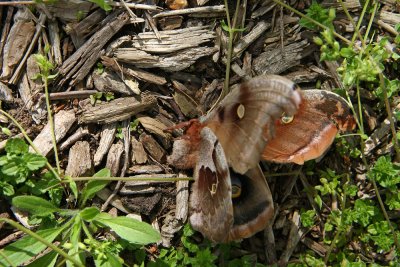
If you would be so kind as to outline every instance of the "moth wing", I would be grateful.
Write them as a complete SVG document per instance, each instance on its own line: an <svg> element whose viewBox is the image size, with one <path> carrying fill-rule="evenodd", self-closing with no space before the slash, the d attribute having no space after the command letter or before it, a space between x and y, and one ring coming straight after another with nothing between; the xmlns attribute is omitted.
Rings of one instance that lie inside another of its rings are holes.
<svg viewBox="0 0 400 267"><path fill-rule="evenodd" d="M303 164L306 161L320 157L331 146L338 131L350 131L354 129L355 125L355 120L347 103L343 98L336 94L328 91L320 90L305 90L302 94L303 99L299 108L292 121L288 123L277 122L275 128L276 137L268 142L262 154L262 159L282 163L287 163L291 162L299 164Z"/></svg>
<svg viewBox="0 0 400 267"><path fill-rule="evenodd" d="M210 128L205 127L200 132L200 141L198 157L198 161L194 170L194 183L192 186L192 192L190 196L190 203L191 215L189 219L191 224L194 229L200 232L211 241L219 243L227 241L229 230L233 223L233 211L231 195L231 184L228 165L222 147L219 143L217 138Z"/></svg>
<svg viewBox="0 0 400 267"><path fill-rule="evenodd" d="M235 88L222 100L219 106L202 119L206 126L212 129L223 147L229 165L237 172L243 174L249 169L255 167L260 160L262 151L263 151L268 140L272 139L274 135L274 128L275 122L283 113L290 114L296 113L298 106L301 101L301 96L296 90L295 84L291 81L283 77L275 75L265 75L255 77Z"/></svg>
<svg viewBox="0 0 400 267"><path fill-rule="evenodd" d="M249 237L262 230L265 229L273 216L274 210L272 195L268 185L259 165L249 170L243 175L237 173L231 172L232 181L238 179L241 185L241 195L233 199L234 223L229 234L229 240L235 240Z"/></svg>

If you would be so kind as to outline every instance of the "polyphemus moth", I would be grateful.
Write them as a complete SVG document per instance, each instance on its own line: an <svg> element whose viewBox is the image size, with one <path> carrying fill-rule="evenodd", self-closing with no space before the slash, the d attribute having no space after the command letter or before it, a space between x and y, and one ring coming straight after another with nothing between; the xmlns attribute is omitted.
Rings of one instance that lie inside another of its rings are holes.
<svg viewBox="0 0 400 267"><path fill-rule="evenodd" d="M258 164L261 158L278 162L293 162L301 164L305 161L321 156L332 142L338 130L351 130L354 126L354 121L344 100L336 94L318 90L302 91L291 81L283 77L275 75L264 75L250 79L232 90L215 109L205 116L179 124L173 128L185 128L185 134L174 142L172 154L168 158L168 162L175 167L183 169L193 168L194 182L189 204L191 214L189 220L192 226L213 242L226 242L248 237L265 228L273 214L273 204L270 189ZM235 183L234 192L232 192L232 183Z"/></svg>

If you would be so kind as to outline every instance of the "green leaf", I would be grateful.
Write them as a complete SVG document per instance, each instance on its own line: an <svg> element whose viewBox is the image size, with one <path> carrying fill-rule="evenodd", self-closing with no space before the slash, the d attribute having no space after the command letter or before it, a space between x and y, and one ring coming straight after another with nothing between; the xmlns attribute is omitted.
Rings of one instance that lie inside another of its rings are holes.
<svg viewBox="0 0 400 267"><path fill-rule="evenodd" d="M21 210L26 211L31 214L34 215L41 216L45 216L61 210L50 202L42 198L34 196L17 196L12 199L12 204L17 208Z"/></svg>
<svg viewBox="0 0 400 267"><path fill-rule="evenodd" d="M318 195L317 194L314 198L314 200L320 209L322 208L322 200L320 196Z"/></svg>
<svg viewBox="0 0 400 267"><path fill-rule="evenodd" d="M87 200L93 198L96 193L104 188L111 181L105 180L95 180L95 179L88 182L82 192L81 208L83 206L84 206ZM111 174L110 170L106 168L104 168L93 175L94 179L96 177L109 177Z"/></svg>
<svg viewBox="0 0 400 267"><path fill-rule="evenodd" d="M221 26L224 31L229 32L230 30L230 29L226 23L224 22L226 21L221 20Z"/></svg>
<svg viewBox="0 0 400 267"><path fill-rule="evenodd" d="M346 48L342 48L340 51L340 55L345 58L349 58L355 55L355 53L353 49L348 47L344 47Z"/></svg>
<svg viewBox="0 0 400 267"><path fill-rule="evenodd" d="M7 246L1 250L1 254L9 259L15 266L19 266L26 262L35 256L46 248L46 245L45 245L31 236L26 236L21 239ZM40 236L48 242L53 242L58 235L61 234L64 228L54 228L52 229L40 230L35 233ZM0 266L10 266L3 257L0 257Z"/></svg>
<svg viewBox="0 0 400 267"><path fill-rule="evenodd" d="M95 265L97 267L122 267L122 264L123 260L116 255L111 253L105 253L106 258L104 259L94 259Z"/></svg>
<svg viewBox="0 0 400 267"><path fill-rule="evenodd" d="M5 127L1 127L1 131L5 134L9 136L13 135L12 134L11 131L7 128Z"/></svg>
<svg viewBox="0 0 400 267"><path fill-rule="evenodd" d="M22 139L18 138L12 138L7 141L5 149L8 154L24 154L28 152L29 148L29 147Z"/></svg>
<svg viewBox="0 0 400 267"><path fill-rule="evenodd" d="M45 266L48 267L52 267L56 264L58 256L59 256L57 252L53 251L50 252L39 258L26 266L29 267L41 267Z"/></svg>
<svg viewBox="0 0 400 267"><path fill-rule="evenodd" d="M89 207L87 208L86 208L79 213L81 218L86 221L92 221L100 212L98 208L94 207Z"/></svg>
<svg viewBox="0 0 400 267"><path fill-rule="evenodd" d="M2 194L5 196L11 196L15 194L15 192L13 186L6 182L4 182L0 181L0 187L2 191Z"/></svg>
<svg viewBox="0 0 400 267"><path fill-rule="evenodd" d="M314 220L316 213L314 210L308 210L308 211L301 213L301 222L304 227L310 227L314 225Z"/></svg>
<svg viewBox="0 0 400 267"><path fill-rule="evenodd" d="M66 174L65 179L67 179L69 182L69 186L76 200L77 198L78 200L78 189L75 181L72 180L71 176L67 175Z"/></svg>
<svg viewBox="0 0 400 267"><path fill-rule="evenodd" d="M96 4L101 8L106 11L111 11L112 9L112 7L108 4L106 0L90 0L88 1Z"/></svg>
<svg viewBox="0 0 400 267"><path fill-rule="evenodd" d="M8 163L9 160L7 156L1 156L0 159L0 166L2 166Z"/></svg>
<svg viewBox="0 0 400 267"><path fill-rule="evenodd" d="M46 158L42 156L37 154L27 153L22 158L24 162L25 160L26 165L29 170L34 171L39 169L43 167L47 163L47 159Z"/></svg>
<svg viewBox="0 0 400 267"><path fill-rule="evenodd" d="M23 172L24 170L24 169L21 163L21 160L18 158L14 158L14 159L3 166L2 171L5 175L14 176L15 176L18 174ZM19 181L17 183L21 182L23 181Z"/></svg>
<svg viewBox="0 0 400 267"><path fill-rule="evenodd" d="M159 232L155 230L152 226L148 224L131 218L125 217L112 217L106 213L101 213L93 220L110 228L122 238L132 243L137 244L146 244L153 243L159 241L161 237Z"/></svg>
<svg viewBox="0 0 400 267"><path fill-rule="evenodd" d="M322 6L315 1L313 1L313 2L307 10L306 8L306 13L307 17L311 18L316 21L328 27L333 28L333 26L332 22L335 18L335 14L334 9L327 9ZM299 24L303 27L305 27L313 30L318 28L318 26L306 18L301 18Z"/></svg>

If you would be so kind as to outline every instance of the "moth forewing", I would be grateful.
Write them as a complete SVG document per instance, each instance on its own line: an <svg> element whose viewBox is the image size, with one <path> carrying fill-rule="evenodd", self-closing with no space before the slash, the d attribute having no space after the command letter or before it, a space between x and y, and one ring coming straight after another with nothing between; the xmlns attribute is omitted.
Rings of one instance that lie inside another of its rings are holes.
<svg viewBox="0 0 400 267"><path fill-rule="evenodd" d="M229 165L238 173L243 174L247 172L247 170L255 167L261 159L261 154L267 142L274 134L274 123L284 112L289 115L295 114L301 101L301 95L297 90L295 84L286 78L274 75L263 75L254 78L233 89L221 102L216 109L200 120L205 126L210 128L217 137L223 148Z"/></svg>
<svg viewBox="0 0 400 267"><path fill-rule="evenodd" d="M208 127L204 127L200 132L200 143L199 148L198 161L195 167L193 176L195 181L192 187L192 192L190 198L190 203L191 215L189 219L191 224L194 229L199 231L206 237L214 242L225 242L228 238L228 231L233 223L233 210L231 196L231 185L229 173L229 169L224 152L215 135Z"/></svg>

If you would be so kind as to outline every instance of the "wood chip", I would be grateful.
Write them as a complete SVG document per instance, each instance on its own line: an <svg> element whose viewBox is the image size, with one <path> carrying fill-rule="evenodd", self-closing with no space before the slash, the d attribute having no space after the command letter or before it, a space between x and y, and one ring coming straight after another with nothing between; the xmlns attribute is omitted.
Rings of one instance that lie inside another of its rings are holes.
<svg viewBox="0 0 400 267"><path fill-rule="evenodd" d="M103 124L110 123L118 121L123 121L140 112L147 110L156 105L157 102L155 97L151 95L147 94L142 96L141 101L139 101L134 97L130 97L120 98L104 103L98 103L94 106L89 105L85 107L81 116L79 119L79 123L94 123Z"/></svg>
<svg viewBox="0 0 400 267"><path fill-rule="evenodd" d="M156 119L146 116L137 116L138 120L145 130L157 136L160 141L165 149L169 149L171 146L172 137L170 133L165 132L164 130L168 128L166 125Z"/></svg>
<svg viewBox="0 0 400 267"><path fill-rule="evenodd" d="M0 101L9 102L13 102L14 98L13 98L11 89L8 88L8 86L1 82L0 83Z"/></svg>
<svg viewBox="0 0 400 267"><path fill-rule="evenodd" d="M123 64L117 64L117 62L115 59L104 56L102 56L102 63L106 66L112 69L117 72L121 72L125 75L130 76L128 77L133 77L146 82L159 85L165 85L168 81L163 77L153 73L148 72L138 68L130 66L128 67Z"/></svg>
<svg viewBox="0 0 400 267"><path fill-rule="evenodd" d="M94 170L90 152L90 147L88 141L78 141L69 149L68 164L66 170L66 174L72 177L91 176L94 174Z"/></svg>
<svg viewBox="0 0 400 267"><path fill-rule="evenodd" d="M161 173L165 171L164 168L163 168L158 165L134 165L136 166L131 166L127 171L128 174L148 174L153 173L151 174L157 173Z"/></svg>
<svg viewBox="0 0 400 267"><path fill-rule="evenodd" d="M388 119L385 119L378 129L376 129L368 138L365 142L365 145L364 154L368 156L372 153L372 151L380 145L381 145L383 141L387 140L390 130L390 123Z"/></svg>
<svg viewBox="0 0 400 267"><path fill-rule="evenodd" d="M152 136L144 133L142 133L139 138L140 141L143 145L145 149L153 159L157 161L158 163L162 163L166 162L166 157L167 153L166 152L158 143Z"/></svg>
<svg viewBox="0 0 400 267"><path fill-rule="evenodd" d="M94 86L98 91L105 92L111 92L118 93L125 96L130 96L135 94L136 93L129 88L114 71L106 70L100 74L95 70L94 70L92 75L94 84Z"/></svg>
<svg viewBox="0 0 400 267"><path fill-rule="evenodd" d="M98 148L97 149L94 156L94 165L97 166L101 163L102 160L105 155L109 150L115 138L115 136L117 129L117 123L111 123L103 125L101 132L101 136Z"/></svg>
<svg viewBox="0 0 400 267"><path fill-rule="evenodd" d="M121 211L125 213L131 213L131 211L123 205L121 200L117 197L119 196L115 196L111 201L110 204L115 207ZM104 201L106 201L111 194L113 192L107 188L105 188L95 194L95 195Z"/></svg>
<svg viewBox="0 0 400 267"><path fill-rule="evenodd" d="M107 158L106 167L107 168L111 171L111 176L116 176L119 174L121 167L121 157L124 151L123 144L120 142L117 143L112 145L110 149L109 150Z"/></svg>
<svg viewBox="0 0 400 267"><path fill-rule="evenodd" d="M148 158L147 159L147 154L145 151L143 146L141 142L140 142L133 136L131 136L131 146L132 150L131 157L131 163L134 164L143 164L147 162Z"/></svg>
<svg viewBox="0 0 400 267"><path fill-rule="evenodd" d="M59 87L63 86L69 79L72 79L68 85L73 86L84 79L98 59L102 54L101 50L104 46L111 38L115 34L125 25L129 18L127 14L117 10L108 15L102 22L103 27L98 31L83 45L71 56L66 60L60 68L58 77L60 77L58 84Z"/></svg>
<svg viewBox="0 0 400 267"><path fill-rule="evenodd" d="M132 64L140 68L161 68L170 71L180 71L192 65L198 58L210 55L217 51L215 47L200 46L201 44L206 43L215 38L215 34L207 27L189 27L189 28L167 31L160 31L160 41L154 33L142 33L137 36L129 39L123 37L124 48L116 48L113 56L119 61Z"/></svg>
<svg viewBox="0 0 400 267"><path fill-rule="evenodd" d="M3 53L3 62L1 78L4 79L11 77L14 70L17 65L23 57L25 51L31 42L33 36L35 32L35 25L30 16L29 11L25 8L20 8L17 12L14 17L14 23L7 38Z"/></svg>
<svg viewBox="0 0 400 267"><path fill-rule="evenodd" d="M300 239L303 234L303 232L300 228L300 215L298 211L294 211L292 219L292 223L285 251L282 254L279 260L279 264L282 264L282 266L286 265L294 251Z"/></svg>
<svg viewBox="0 0 400 267"><path fill-rule="evenodd" d="M189 204L188 206L189 198L189 181L178 181L177 183L177 187L176 192L177 190L176 201L176 219L182 222L182 223L186 222L188 216L189 210ZM178 177L181 176L180 174Z"/></svg>
<svg viewBox="0 0 400 267"><path fill-rule="evenodd" d="M101 25L101 21L105 18L106 14L104 10L100 9L97 9L78 23L71 23L67 24L66 29L67 34L69 34L76 48L78 48L82 46L90 35L97 30L98 30Z"/></svg>
<svg viewBox="0 0 400 267"><path fill-rule="evenodd" d="M303 40L298 42L292 43L284 47L283 52L285 54L282 54L282 49L279 47L266 52L264 52L254 59L253 66L253 70L257 75L266 74L278 74L292 67L300 64L300 60L313 51L309 49L310 45L307 40Z"/></svg>
<svg viewBox="0 0 400 267"><path fill-rule="evenodd" d="M75 112L72 110L66 111L62 110L54 115L54 130L57 143L66 135L68 131L76 121ZM41 132L33 141L33 143L38 150L38 152L44 156L47 156L50 151L52 150L53 146L52 141L52 137L49 123L48 122ZM34 152L31 146L30 148L30 152Z"/></svg>

